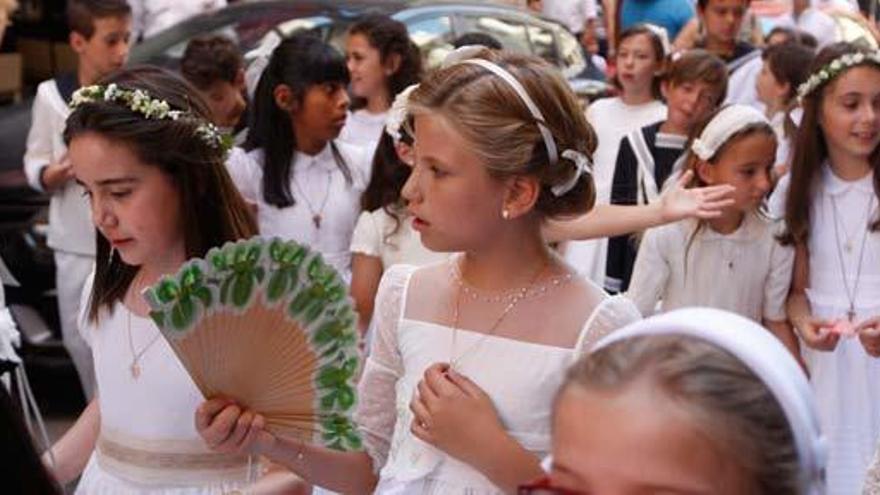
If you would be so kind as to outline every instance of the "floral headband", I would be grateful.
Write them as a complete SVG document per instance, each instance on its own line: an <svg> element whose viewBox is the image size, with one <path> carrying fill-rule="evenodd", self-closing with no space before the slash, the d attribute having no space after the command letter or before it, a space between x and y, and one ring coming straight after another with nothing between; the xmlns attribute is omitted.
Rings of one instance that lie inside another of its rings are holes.
<svg viewBox="0 0 880 495"><path fill-rule="evenodd" d="M221 132L217 126L191 113L179 110L172 110L168 102L154 98L147 92L140 89L131 90L120 88L115 82L108 85L93 85L83 87L74 92L69 106L73 110L84 104L103 102L111 102L121 104L136 113L140 114L147 119L176 121L181 120L189 120L196 124L195 135L212 148L222 150L225 154L232 146L232 137Z"/></svg>
<svg viewBox="0 0 880 495"><path fill-rule="evenodd" d="M798 99L801 101L807 96L848 69L859 65L868 64L880 66L880 52L876 51L872 51L867 53L862 52L850 53L845 54L836 58L811 75L807 80L798 87Z"/></svg>

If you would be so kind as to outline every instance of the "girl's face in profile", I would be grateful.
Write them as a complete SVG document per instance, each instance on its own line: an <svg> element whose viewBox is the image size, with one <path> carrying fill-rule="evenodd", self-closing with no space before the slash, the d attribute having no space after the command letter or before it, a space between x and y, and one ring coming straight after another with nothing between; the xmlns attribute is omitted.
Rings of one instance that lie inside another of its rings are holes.
<svg viewBox="0 0 880 495"><path fill-rule="evenodd" d="M387 70L383 63L380 51L371 45L368 38L363 34L357 33L349 35L346 44L346 60L351 79L350 85L352 93L358 98L368 98L386 90Z"/></svg>
<svg viewBox="0 0 880 495"><path fill-rule="evenodd" d="M754 492L740 469L720 451L707 433L697 427L692 413L684 405L668 398L659 386L643 377L621 389L613 391L589 390L577 385L569 385L558 400L553 419L553 434L551 483L553 487L590 495L655 495L730 495Z"/></svg>
<svg viewBox="0 0 880 495"><path fill-rule="evenodd" d="M700 162L697 167L697 173L702 181L709 185L729 184L735 187L733 198L735 203L728 208L744 213L753 211L761 205L772 186L770 174L775 161L776 139L772 134L763 132L753 132L728 142L720 151L714 163Z"/></svg>
<svg viewBox="0 0 880 495"><path fill-rule="evenodd" d="M415 119L415 158L413 170L402 190L402 196L407 202L414 228L420 233L422 243L431 250L442 252L463 251L469 250L492 238L504 221L501 214L505 188L504 182L490 176L485 164L478 155L471 150L472 146L440 114L419 115Z"/></svg>
<svg viewBox="0 0 880 495"><path fill-rule="evenodd" d="M77 182L85 188L90 201L93 223L126 264L136 266L158 262L183 262L185 257L182 210L179 191L172 179L157 166L149 165L141 161L126 143L108 138L96 133L85 133L74 137L69 146L69 156Z"/></svg>

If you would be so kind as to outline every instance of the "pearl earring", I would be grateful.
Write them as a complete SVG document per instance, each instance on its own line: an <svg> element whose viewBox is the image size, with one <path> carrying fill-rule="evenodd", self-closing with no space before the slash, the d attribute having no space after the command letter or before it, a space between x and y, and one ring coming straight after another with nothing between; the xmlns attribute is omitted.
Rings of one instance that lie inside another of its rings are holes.
<svg viewBox="0 0 880 495"><path fill-rule="evenodd" d="M508 220L510 217L510 213L507 209L503 209L505 210L502 210L502 218L506 220Z"/></svg>

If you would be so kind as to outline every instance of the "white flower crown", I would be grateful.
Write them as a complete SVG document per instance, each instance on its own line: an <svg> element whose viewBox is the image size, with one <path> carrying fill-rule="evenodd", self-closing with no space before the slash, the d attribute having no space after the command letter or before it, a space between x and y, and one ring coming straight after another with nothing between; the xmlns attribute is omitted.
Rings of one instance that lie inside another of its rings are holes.
<svg viewBox="0 0 880 495"><path fill-rule="evenodd" d="M858 65L869 64L880 66L880 51L872 51L867 53L862 52L848 53L836 58L824 66L818 71L810 75L808 79L798 87L798 99L802 101L807 96L848 69Z"/></svg>
<svg viewBox="0 0 880 495"><path fill-rule="evenodd" d="M154 98L147 92L140 89L131 90L120 88L115 82L108 85L92 85L83 87L74 92L69 107L75 109L84 104L102 102L108 102L121 103L132 111L143 115L146 119L167 120L177 121L182 119L191 120L196 126L194 134L209 146L226 152L232 147L232 137L221 132L216 125L185 111L177 110L172 110L170 105L165 101Z"/></svg>

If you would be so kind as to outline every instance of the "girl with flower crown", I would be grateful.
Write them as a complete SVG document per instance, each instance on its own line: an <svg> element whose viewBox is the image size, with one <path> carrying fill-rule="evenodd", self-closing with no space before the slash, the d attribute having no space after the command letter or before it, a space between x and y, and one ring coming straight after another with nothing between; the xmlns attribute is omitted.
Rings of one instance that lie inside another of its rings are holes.
<svg viewBox="0 0 880 495"><path fill-rule="evenodd" d="M252 478L248 456L214 454L203 446L190 419L202 395L150 318L141 291L165 274L175 273L188 257L203 256L211 247L256 234L256 225L223 167L228 145L218 130L207 121L208 109L189 85L172 74L153 68L134 68L114 74L101 85L84 87L75 94L65 134L75 179L86 189L97 234L97 263L84 291L79 328L95 359L98 392L74 425L44 456L55 477L64 485L80 477L77 494L219 494L246 486Z"/></svg>
<svg viewBox="0 0 880 495"><path fill-rule="evenodd" d="M828 487L830 494L853 494L860 490L880 432L880 260L880 148L880 53L851 44L839 43L824 48L813 61L808 79L797 91L804 111L794 147L791 172L779 182L786 192L785 215L787 226L784 239L795 246L796 254L792 290L788 300L788 315L803 345L802 351L819 404L821 422L829 443Z"/></svg>

